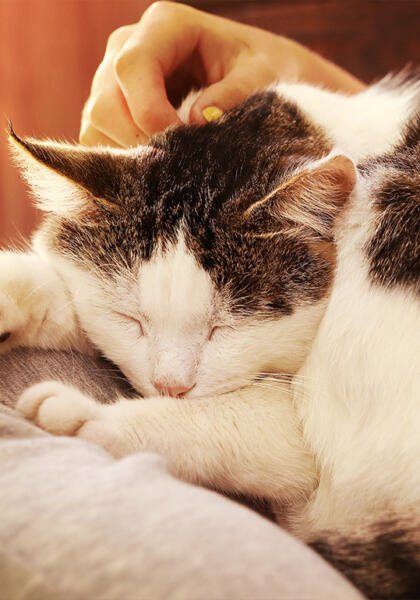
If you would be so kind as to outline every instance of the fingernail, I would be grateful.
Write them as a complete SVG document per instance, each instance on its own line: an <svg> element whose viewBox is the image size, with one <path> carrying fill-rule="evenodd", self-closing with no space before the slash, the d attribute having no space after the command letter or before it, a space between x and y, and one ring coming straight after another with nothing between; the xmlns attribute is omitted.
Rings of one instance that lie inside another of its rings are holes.
<svg viewBox="0 0 420 600"><path fill-rule="evenodd" d="M223 111L219 108L215 106L209 106L202 111L202 115L203 115L207 122L215 121L223 115Z"/></svg>

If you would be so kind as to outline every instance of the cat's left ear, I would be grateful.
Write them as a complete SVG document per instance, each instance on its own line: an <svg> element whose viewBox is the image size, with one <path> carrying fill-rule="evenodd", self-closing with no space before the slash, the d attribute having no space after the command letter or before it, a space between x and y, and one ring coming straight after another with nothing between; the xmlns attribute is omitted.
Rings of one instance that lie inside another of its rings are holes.
<svg viewBox="0 0 420 600"><path fill-rule="evenodd" d="M261 237L267 237L280 233L297 236L309 242L332 241L335 220L345 205L357 181L356 167L351 159L343 155L331 155L294 174L283 182L265 197L251 205L244 213L242 222L246 230L253 235Z"/></svg>
<svg viewBox="0 0 420 600"><path fill-rule="evenodd" d="M108 148L87 148L80 146L53 142L19 138L10 126L9 139L13 154L36 199L37 204L42 210L54 213L67 218L79 220L94 218L99 206L110 211L118 211L121 205L120 196L121 163L125 160L129 160L129 151L115 150Z"/></svg>

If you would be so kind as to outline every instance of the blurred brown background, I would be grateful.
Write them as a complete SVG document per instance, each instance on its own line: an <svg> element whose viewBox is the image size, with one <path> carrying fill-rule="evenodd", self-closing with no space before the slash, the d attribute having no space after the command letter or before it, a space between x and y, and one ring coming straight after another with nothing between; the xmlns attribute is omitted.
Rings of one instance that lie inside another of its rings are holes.
<svg viewBox="0 0 420 600"><path fill-rule="evenodd" d="M10 118L18 134L58 138L76 139L82 106L88 94L93 74L102 57L108 35L119 26L137 21L144 10L151 2L144 0L0 0L0 106L1 132ZM339 64L367 82L371 81L392 70L398 70L409 62L420 64L420 0L344 0L216 1L189 2L194 6L292 37ZM4 135L0 133L0 246L16 243L33 229L38 218L25 189L9 159Z"/></svg>

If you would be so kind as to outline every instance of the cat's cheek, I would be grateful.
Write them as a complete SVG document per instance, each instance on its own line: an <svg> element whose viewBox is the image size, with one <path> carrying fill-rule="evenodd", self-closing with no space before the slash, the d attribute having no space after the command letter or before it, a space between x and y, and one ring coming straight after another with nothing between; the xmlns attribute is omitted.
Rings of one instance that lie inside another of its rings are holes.
<svg viewBox="0 0 420 600"><path fill-rule="evenodd" d="M140 369L136 370L132 368L127 368L123 365L119 364L119 367L130 383L133 387L143 398L154 397L159 396L158 392L151 382L150 377L147 371L145 370L142 372Z"/></svg>
<svg viewBox="0 0 420 600"><path fill-rule="evenodd" d="M209 397L221 395L235 391L249 384L249 380L245 378L229 379L221 381L216 377L212 378L210 377L204 379L202 383L200 382L195 386L193 390L184 397L189 399Z"/></svg>
<svg viewBox="0 0 420 600"><path fill-rule="evenodd" d="M189 398L199 398L224 394L232 392L249 384L254 376L250 369L243 365L229 361L229 355L227 350L224 355L224 360L209 360L204 356L198 372L196 386L184 397Z"/></svg>
<svg viewBox="0 0 420 600"><path fill-rule="evenodd" d="M151 383L151 377L150 354L146 337L131 336L128 338L126 332L117 331L108 338L97 339L97 346L103 350L106 356L116 364L136 391L144 397L157 396L157 391Z"/></svg>

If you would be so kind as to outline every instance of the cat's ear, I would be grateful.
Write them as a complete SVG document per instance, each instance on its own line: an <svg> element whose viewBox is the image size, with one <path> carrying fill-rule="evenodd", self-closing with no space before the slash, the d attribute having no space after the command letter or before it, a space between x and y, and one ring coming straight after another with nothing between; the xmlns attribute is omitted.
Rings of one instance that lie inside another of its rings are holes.
<svg viewBox="0 0 420 600"><path fill-rule="evenodd" d="M332 239L335 219L345 205L356 183L357 177L356 168L352 160L343 155L333 155L305 168L284 181L264 198L251 205L243 215L243 223L248 231L254 235L265 237L279 233L296 235L310 242L316 242L320 240L330 241Z"/></svg>
<svg viewBox="0 0 420 600"><path fill-rule="evenodd" d="M85 148L81 146L24 138L19 138L10 126L9 139L13 155L36 199L37 204L41 209L72 219L80 219L92 217L99 206L111 211L120 210L119 162L116 158L118 151L105 148Z"/></svg>

